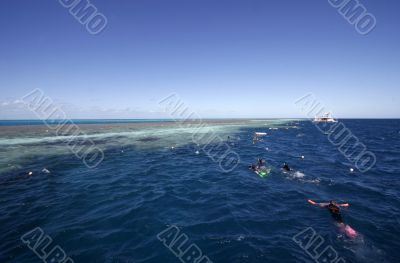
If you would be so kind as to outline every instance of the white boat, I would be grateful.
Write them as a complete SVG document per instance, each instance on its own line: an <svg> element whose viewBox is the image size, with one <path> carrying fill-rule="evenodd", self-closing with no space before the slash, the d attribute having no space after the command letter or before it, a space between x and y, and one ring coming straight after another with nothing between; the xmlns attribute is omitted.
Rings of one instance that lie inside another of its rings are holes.
<svg viewBox="0 0 400 263"><path fill-rule="evenodd" d="M335 123L338 121L334 119L331 115L331 113L327 112L329 113L325 113L323 116L319 117L316 116L313 121L316 122L334 123Z"/></svg>

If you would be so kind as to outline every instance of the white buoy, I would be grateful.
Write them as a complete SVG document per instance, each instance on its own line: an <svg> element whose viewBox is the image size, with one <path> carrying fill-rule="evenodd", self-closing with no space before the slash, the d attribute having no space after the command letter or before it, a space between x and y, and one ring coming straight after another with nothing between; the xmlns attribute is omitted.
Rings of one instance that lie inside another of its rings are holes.
<svg viewBox="0 0 400 263"><path fill-rule="evenodd" d="M303 160L305 158L303 154L301 157Z"/></svg>
<svg viewBox="0 0 400 263"><path fill-rule="evenodd" d="M28 174L30 176L34 173L30 171Z"/></svg>
<svg viewBox="0 0 400 263"><path fill-rule="evenodd" d="M350 172L354 172L354 169L352 168L350 168Z"/></svg>
<svg viewBox="0 0 400 263"><path fill-rule="evenodd" d="M199 154L199 151L194 152L197 154Z"/></svg>

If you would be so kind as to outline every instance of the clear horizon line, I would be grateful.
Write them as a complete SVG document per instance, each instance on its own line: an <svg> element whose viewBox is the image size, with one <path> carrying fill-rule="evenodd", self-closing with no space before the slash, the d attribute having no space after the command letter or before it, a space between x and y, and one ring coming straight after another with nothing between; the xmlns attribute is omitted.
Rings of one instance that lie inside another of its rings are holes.
<svg viewBox="0 0 400 263"><path fill-rule="evenodd" d="M290 119L309 120L313 118L295 117L207 117L205 118L195 118L191 119L181 118L177 119L171 118L82 118L60 119L49 119L45 120L41 119L0 119L0 121L49 121L72 120L168 120L172 121L185 120L208 120L221 119L230 120L228 119L236 120L234 119L241 120L239 119L246 120L250 120L254 119L258 120L279 119ZM395 120L400 119L400 117L340 117L342 118L336 117L336 119L367 119L371 120L375 119L380 120L380 119L385 120Z"/></svg>

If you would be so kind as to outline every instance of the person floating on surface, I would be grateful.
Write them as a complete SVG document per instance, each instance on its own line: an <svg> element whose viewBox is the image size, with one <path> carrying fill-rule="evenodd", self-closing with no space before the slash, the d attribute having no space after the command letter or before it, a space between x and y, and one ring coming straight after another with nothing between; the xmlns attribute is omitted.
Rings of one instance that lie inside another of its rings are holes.
<svg viewBox="0 0 400 263"><path fill-rule="evenodd" d="M329 203L317 203L311 200L307 200L310 204L318 206L322 208L327 208L331 214L337 225L349 238L354 238L358 236L358 233L352 228L344 223L343 219L341 214L340 207L349 207L349 203L339 204L334 201L330 201Z"/></svg>
<svg viewBox="0 0 400 263"><path fill-rule="evenodd" d="M283 165L282 169L286 171L291 171L291 169L287 163L285 162Z"/></svg>
<svg viewBox="0 0 400 263"><path fill-rule="evenodd" d="M254 171L258 170L257 169L256 165L254 164L253 164L249 166L249 170L250 169Z"/></svg>
<svg viewBox="0 0 400 263"><path fill-rule="evenodd" d="M257 162L258 163L250 165L249 168L250 169L254 171L258 171L259 170L263 167L264 167L265 161L263 159L259 158L258 157Z"/></svg>
<svg viewBox="0 0 400 263"><path fill-rule="evenodd" d="M263 159L259 158L257 160L257 168L262 168L260 167L264 166L265 161Z"/></svg>

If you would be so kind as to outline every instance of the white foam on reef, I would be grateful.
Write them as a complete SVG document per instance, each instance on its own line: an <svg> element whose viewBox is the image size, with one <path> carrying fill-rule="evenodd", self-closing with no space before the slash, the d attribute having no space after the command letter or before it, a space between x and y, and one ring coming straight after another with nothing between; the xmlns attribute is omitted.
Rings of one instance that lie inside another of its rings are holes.
<svg viewBox="0 0 400 263"><path fill-rule="evenodd" d="M239 129L246 126L252 126L251 124L247 123L242 124L239 123L233 124L204 125L204 127L199 129L196 126L192 127L185 127L185 125L165 126L161 125L154 128L147 128L131 130L127 131L120 127L116 128L117 131L103 132L83 131L87 134L82 134L75 136L74 135L68 136L48 136L48 134L44 137L37 133L35 137L32 136L11 138L0 138L0 146L6 146L30 144L51 143L61 141L68 141L71 139L87 139L98 140L107 139L115 137L124 137L128 139L138 139L148 137L156 137L165 138L176 135L178 137L186 135L190 135L190 140L193 134L215 133L216 134L238 132ZM269 125L274 126L282 123L282 121L263 121ZM222 139L226 139L224 136Z"/></svg>
<svg viewBox="0 0 400 263"><path fill-rule="evenodd" d="M85 134L65 136L61 136L31 137L14 138L0 139L0 145L2 146L23 145L30 144L51 143L61 141L68 141L72 139L80 140L87 139L98 140L107 139L115 137L124 137L128 139L141 139L147 137L164 137L188 135L197 134L213 133L217 134L222 133L237 132L239 125L230 125L228 126L223 125L219 126L207 126L204 128L199 129L197 128L175 127L167 127L155 128L131 131L104 132L102 133Z"/></svg>
<svg viewBox="0 0 400 263"><path fill-rule="evenodd" d="M65 142L72 140L92 140L96 146L103 150L133 146L137 149L142 150L153 150L171 148L172 145L176 148L194 143L193 136L194 134L197 141L195 143L200 145L206 143L212 136L216 136L223 141L227 141L229 135L232 139L235 134L240 133L242 128L247 127L259 127L266 124L273 126L282 125L286 121L276 120L265 120L254 122L247 120L242 122L238 121L230 123L221 122L201 123L205 128L198 129L199 126L187 124L169 123L163 123L148 125L84 125L80 126L84 134L76 136L57 136L52 132L44 132L48 128L39 127L29 128L33 131L17 130L20 132L8 132L8 135L0 129L0 146L3 150L0 153L0 173L11 171L18 168L11 168L31 162L38 158L43 158L64 155L71 155L73 154L67 146Z"/></svg>

